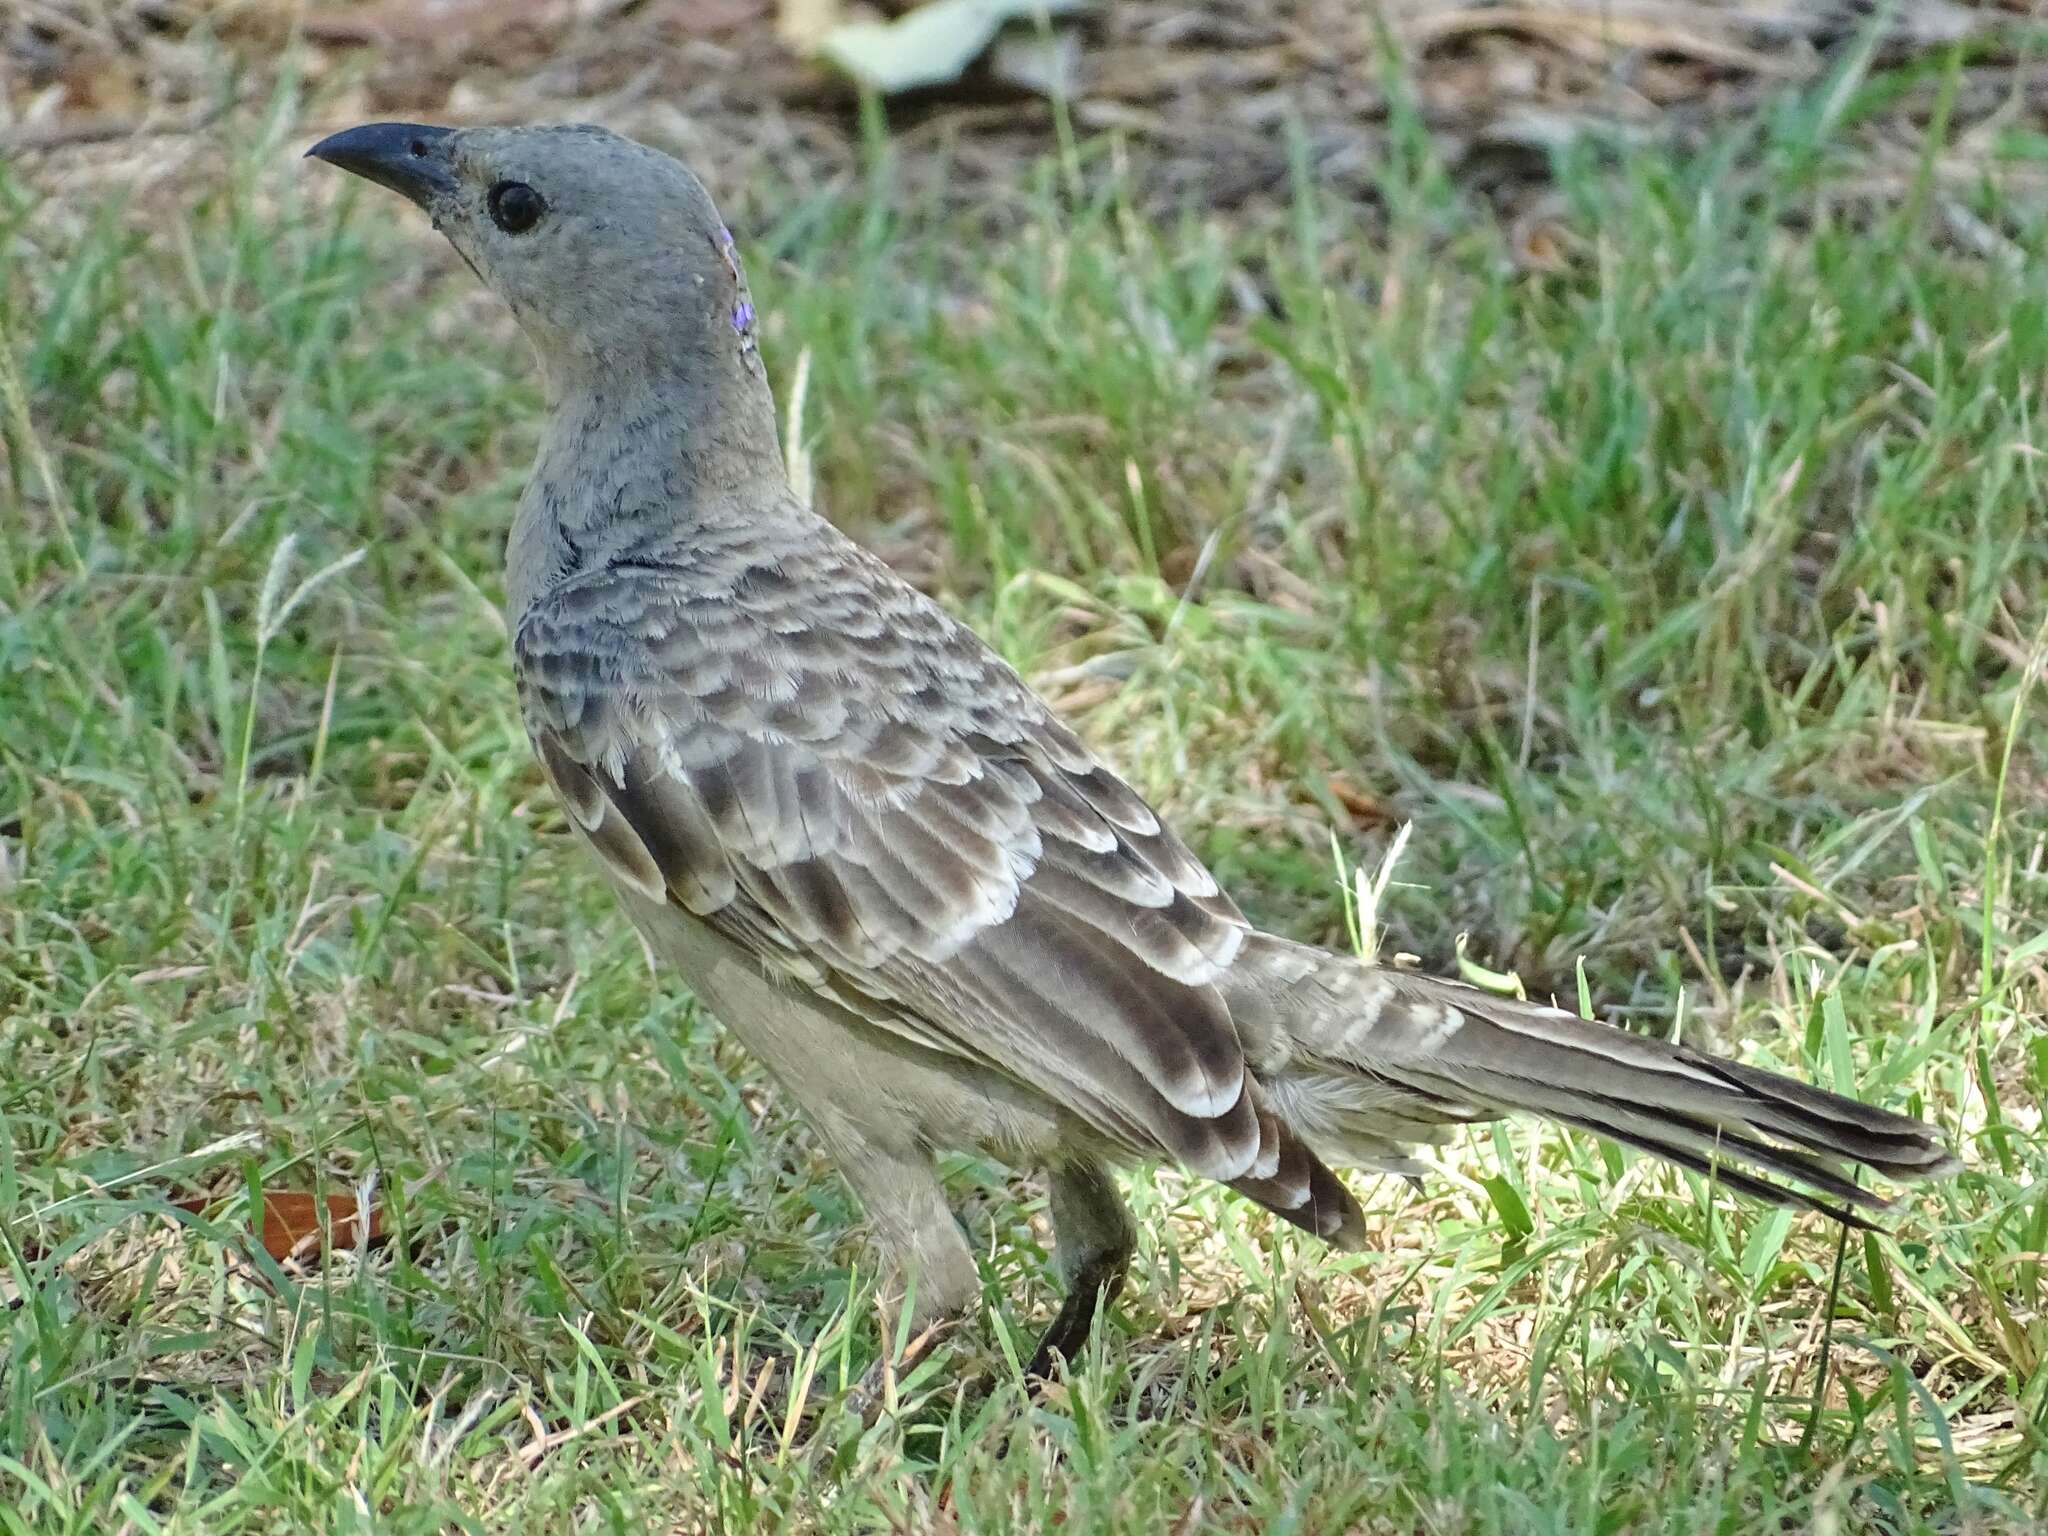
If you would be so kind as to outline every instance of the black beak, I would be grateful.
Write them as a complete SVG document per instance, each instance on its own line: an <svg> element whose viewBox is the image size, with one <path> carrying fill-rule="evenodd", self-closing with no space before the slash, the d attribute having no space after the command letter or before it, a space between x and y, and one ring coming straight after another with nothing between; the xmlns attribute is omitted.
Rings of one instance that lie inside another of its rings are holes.
<svg viewBox="0 0 2048 1536"><path fill-rule="evenodd" d="M434 202L456 190L457 183L450 156L455 130L439 126L398 123L372 123L338 132L313 145L306 153L401 194L416 205L431 212Z"/></svg>

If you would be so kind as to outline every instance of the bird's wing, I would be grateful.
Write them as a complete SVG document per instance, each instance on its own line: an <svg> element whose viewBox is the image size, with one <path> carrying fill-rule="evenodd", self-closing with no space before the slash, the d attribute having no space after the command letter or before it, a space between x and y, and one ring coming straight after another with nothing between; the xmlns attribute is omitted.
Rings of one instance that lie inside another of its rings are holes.
<svg viewBox="0 0 2048 1536"><path fill-rule="evenodd" d="M977 637L822 522L802 538L727 552L719 570L607 571L563 583L521 621L514 641L526 720L555 789L618 881L708 921L775 971L935 1047L987 1062L1031 1085L1113 1140L1226 1180L1270 1176L1285 1133L1257 1103L1236 1028L1214 983L1245 942L1246 922L1206 869Z"/></svg>

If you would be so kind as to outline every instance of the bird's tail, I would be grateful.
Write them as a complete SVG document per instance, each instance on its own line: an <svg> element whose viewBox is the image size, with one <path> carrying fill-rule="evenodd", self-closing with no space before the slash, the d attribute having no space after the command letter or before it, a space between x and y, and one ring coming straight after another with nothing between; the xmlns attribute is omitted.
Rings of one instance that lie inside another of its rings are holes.
<svg viewBox="0 0 2048 1536"><path fill-rule="evenodd" d="M1596 1133L1715 1177L1726 1186L1767 1201L1813 1208L1855 1225L1868 1225L1852 1210L1882 1211L1887 1202L1852 1181L1843 1164L1861 1164L1894 1181L1949 1175L1960 1166L1929 1125L1810 1086L1801 1081L1579 1018L1557 1009L1410 972L1396 971L1263 936L1236 969L1249 977L1265 974L1243 1001L1286 1031L1293 1044L1289 1069L1270 1085L1275 1106L1325 1159L1401 1169L1400 1143L1441 1139L1443 1125L1527 1112Z"/></svg>

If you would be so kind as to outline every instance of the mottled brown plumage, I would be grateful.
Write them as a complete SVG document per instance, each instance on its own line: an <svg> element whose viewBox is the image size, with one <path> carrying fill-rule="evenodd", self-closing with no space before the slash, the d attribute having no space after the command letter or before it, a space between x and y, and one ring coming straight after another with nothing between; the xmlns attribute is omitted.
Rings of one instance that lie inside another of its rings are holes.
<svg viewBox="0 0 2048 1536"><path fill-rule="evenodd" d="M550 426L507 551L514 661L526 723L549 779L637 924L813 1118L931 1316L966 1306L978 1277L932 1172L933 1150L965 1145L1048 1168L1070 1295L1033 1368L1085 1338L1097 1294L1118 1284L1133 1235L1104 1163L1162 1156L1223 1182L1326 1240L1355 1246L1363 1223L1332 1163L1417 1172L1404 1150L1457 1124L1524 1109L1647 1149L1752 1194L1849 1215L1882 1204L1843 1173L1844 1159L1907 1180L1953 1167L1928 1127L1773 1075L1434 978L1388 970L1255 931L1188 848L976 636L797 501L785 483L744 275L708 196L675 161L593 129L452 131L382 124L332 138L313 152L413 196L528 327L548 383Z"/></svg>

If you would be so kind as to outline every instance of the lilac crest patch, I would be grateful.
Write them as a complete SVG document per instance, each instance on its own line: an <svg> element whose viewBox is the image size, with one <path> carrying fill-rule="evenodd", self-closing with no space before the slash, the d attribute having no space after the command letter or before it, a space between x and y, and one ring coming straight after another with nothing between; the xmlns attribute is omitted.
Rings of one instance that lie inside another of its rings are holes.
<svg viewBox="0 0 2048 1536"><path fill-rule="evenodd" d="M753 330L756 313L749 295L734 240L729 229L721 224L714 242L728 269L736 289L736 298L729 317L731 326L739 340L741 353L751 358L755 349Z"/></svg>

